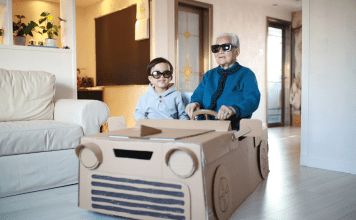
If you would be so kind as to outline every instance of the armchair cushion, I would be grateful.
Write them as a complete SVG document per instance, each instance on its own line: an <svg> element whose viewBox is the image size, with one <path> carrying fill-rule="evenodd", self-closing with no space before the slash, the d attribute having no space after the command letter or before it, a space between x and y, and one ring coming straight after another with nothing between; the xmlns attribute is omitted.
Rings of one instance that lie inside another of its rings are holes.
<svg viewBox="0 0 356 220"><path fill-rule="evenodd" d="M4 122L0 122L0 156L3 156L28 153L42 152L74 148L79 144L79 140L83 135L82 129L79 125L67 123L58 122L51 120L34 120L30 121Z"/></svg>
<svg viewBox="0 0 356 220"><path fill-rule="evenodd" d="M47 72L39 71L26 71L12 70L10 71L0 68L0 121L8 121L49 120L53 120L53 113L54 107L53 100L55 93L55 75Z"/></svg>

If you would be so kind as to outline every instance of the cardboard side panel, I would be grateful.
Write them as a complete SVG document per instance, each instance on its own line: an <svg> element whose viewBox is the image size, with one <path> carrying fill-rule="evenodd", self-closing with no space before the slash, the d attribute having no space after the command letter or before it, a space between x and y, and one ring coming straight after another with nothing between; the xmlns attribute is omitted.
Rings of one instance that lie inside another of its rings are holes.
<svg viewBox="0 0 356 220"><path fill-rule="evenodd" d="M206 165L205 173L206 187L206 191L208 192L207 199L209 211L209 219L217 219L214 203L213 189L214 185L214 178L218 167L223 166L225 167L232 185L229 188L228 196L231 196L231 205L225 211L229 217L254 190L262 180L259 170L257 158L258 159L257 150L254 146L252 137L248 137L238 142L238 147L229 153L218 159Z"/></svg>
<svg viewBox="0 0 356 220"><path fill-rule="evenodd" d="M204 152L204 158L206 162L206 163L210 163L215 160L222 157L223 155L227 154L234 149L238 147L238 142L237 140L233 141L233 133L221 132L215 132L211 134L207 134L207 135L216 137L212 139L205 138L207 141L202 143L203 148ZM206 136L201 136L199 138L205 139L203 138Z"/></svg>
<svg viewBox="0 0 356 220"><path fill-rule="evenodd" d="M240 122L240 130L245 129L243 128L249 127L251 132L245 135L248 136L261 136L262 125L262 121L258 119L242 119Z"/></svg>

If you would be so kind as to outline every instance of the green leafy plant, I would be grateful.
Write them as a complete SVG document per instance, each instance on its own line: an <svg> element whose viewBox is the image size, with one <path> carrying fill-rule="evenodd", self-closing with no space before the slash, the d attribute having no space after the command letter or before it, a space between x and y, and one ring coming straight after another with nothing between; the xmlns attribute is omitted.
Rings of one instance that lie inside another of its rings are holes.
<svg viewBox="0 0 356 220"><path fill-rule="evenodd" d="M25 16L21 15L16 15L14 16L18 18L18 20L17 22L13 22L13 32L15 36L22 36L29 35L33 37L32 31L34 31L35 27L39 25L38 24L32 21L26 25L27 24L23 23L21 19L25 18Z"/></svg>
<svg viewBox="0 0 356 220"><path fill-rule="evenodd" d="M40 26L43 22L45 24L41 26L38 27L42 29L43 30L37 32L42 35L46 33L47 33L48 37L48 38L53 39L54 35L58 36L58 33L61 27L60 25L60 21L65 21L65 20L58 17L59 19L58 24L56 25L52 22L51 21L53 20L53 16L49 15L51 14L47 12L42 12L41 17L43 17L39 19L39 22Z"/></svg>
<svg viewBox="0 0 356 220"><path fill-rule="evenodd" d="M3 34L3 29L0 29L0 36L4 35Z"/></svg>

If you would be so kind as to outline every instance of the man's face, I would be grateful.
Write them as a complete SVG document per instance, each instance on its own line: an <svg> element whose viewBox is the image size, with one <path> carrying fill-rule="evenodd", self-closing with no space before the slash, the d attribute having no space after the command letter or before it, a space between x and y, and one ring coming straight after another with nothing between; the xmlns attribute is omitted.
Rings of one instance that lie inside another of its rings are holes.
<svg viewBox="0 0 356 220"><path fill-rule="evenodd" d="M236 61L236 57L238 56L240 51L239 48L236 52L236 48L232 46L231 50L229 51L224 51L222 50L224 49L220 48L219 52L215 53L214 54L216 61L221 67L225 69L232 66ZM224 44L231 43L231 37L227 37L226 36L219 38L218 38L216 42L216 44L220 44L218 45Z"/></svg>

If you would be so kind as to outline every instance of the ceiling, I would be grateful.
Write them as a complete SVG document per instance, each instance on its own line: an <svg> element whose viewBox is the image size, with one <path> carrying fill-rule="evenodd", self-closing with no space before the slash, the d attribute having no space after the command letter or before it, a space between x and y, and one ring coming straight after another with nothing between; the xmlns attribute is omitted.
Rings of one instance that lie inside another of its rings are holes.
<svg viewBox="0 0 356 220"><path fill-rule="evenodd" d="M247 2L254 3L260 5L267 6L271 6L279 8L287 9L293 11L297 11L302 10L302 0L244 0Z"/></svg>
<svg viewBox="0 0 356 220"><path fill-rule="evenodd" d="M91 5L97 2L104 1L102 0L75 0L76 2L76 6L86 7ZM61 1L59 0L41 0L39 1L49 2L53 2L58 3ZM31 1L35 1L33 0L12 0L12 2L16 2Z"/></svg>
<svg viewBox="0 0 356 220"><path fill-rule="evenodd" d="M277 7L293 11L297 11L302 10L302 0L244 0L244 1L260 5ZM97 2L104 1L102 0L76 0L76 5L82 7L86 7L91 5ZM55 2L59 3L60 0L43 0L41 1ZM31 1L29 0L13 0L13 2L27 1ZM215 1L221 1L219 0L212 0Z"/></svg>

